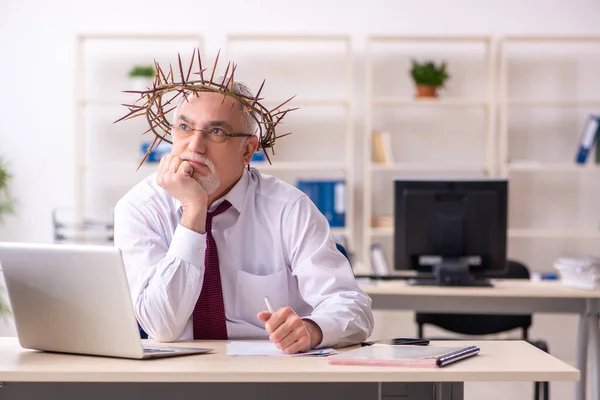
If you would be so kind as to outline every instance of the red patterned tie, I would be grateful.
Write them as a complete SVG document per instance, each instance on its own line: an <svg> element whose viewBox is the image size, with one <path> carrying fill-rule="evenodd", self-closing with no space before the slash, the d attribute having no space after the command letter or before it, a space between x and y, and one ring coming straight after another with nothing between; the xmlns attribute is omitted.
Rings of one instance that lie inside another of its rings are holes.
<svg viewBox="0 0 600 400"><path fill-rule="evenodd" d="M195 340L220 340L227 339L227 333L225 313L218 257L216 244L211 232L212 224L212 218L226 211L231 205L226 199L217 208L214 212L208 212L206 219L206 239L205 262L205 268L203 284L200 295L193 312L193 334Z"/></svg>

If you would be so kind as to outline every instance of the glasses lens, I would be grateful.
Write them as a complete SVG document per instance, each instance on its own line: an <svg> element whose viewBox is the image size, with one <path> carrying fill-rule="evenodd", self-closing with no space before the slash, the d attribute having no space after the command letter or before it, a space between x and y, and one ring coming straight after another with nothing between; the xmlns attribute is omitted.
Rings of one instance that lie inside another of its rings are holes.
<svg viewBox="0 0 600 400"><path fill-rule="evenodd" d="M204 130L203 133L203 137L208 140L214 143L221 143L225 142L228 138L226 134L222 132L217 134L212 130L208 129L210 130Z"/></svg>

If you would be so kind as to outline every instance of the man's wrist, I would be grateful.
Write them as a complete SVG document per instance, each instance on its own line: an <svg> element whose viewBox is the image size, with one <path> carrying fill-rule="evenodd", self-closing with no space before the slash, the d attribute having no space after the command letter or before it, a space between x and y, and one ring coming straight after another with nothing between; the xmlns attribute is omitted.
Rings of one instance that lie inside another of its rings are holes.
<svg viewBox="0 0 600 400"><path fill-rule="evenodd" d="M307 330L310 342L309 345L309 349L312 349L320 345L323 339L323 333L321 329L317 323L309 319L303 319L303 322Z"/></svg>
<svg viewBox="0 0 600 400"><path fill-rule="evenodd" d="M183 208L182 215L180 220L180 224L189 229L196 232L202 234L206 234L206 222L207 210L200 208L193 208Z"/></svg>

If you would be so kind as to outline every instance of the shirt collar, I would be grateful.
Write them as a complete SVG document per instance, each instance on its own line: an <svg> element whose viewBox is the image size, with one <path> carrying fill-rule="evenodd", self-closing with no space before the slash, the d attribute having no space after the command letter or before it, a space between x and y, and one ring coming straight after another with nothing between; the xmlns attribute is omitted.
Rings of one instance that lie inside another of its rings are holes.
<svg viewBox="0 0 600 400"><path fill-rule="evenodd" d="M249 171L245 167L242 175L238 181L230 190L230 191L220 198L214 201L209 211L214 211L215 208L225 200L228 200L237 211L241 213L245 200L246 193L249 181ZM174 199L176 209L180 217L182 213L180 200Z"/></svg>

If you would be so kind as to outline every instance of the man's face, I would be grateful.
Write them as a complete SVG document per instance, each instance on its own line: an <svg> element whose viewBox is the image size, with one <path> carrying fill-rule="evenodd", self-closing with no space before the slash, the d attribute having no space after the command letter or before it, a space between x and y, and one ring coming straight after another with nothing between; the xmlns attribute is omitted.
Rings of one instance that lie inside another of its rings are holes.
<svg viewBox="0 0 600 400"><path fill-rule="evenodd" d="M244 166L248 165L257 145L258 138L254 135L249 137L228 137L223 143L214 142L198 131L191 129L200 129L220 133L251 133L242 114L239 104L234 98L227 96L223 102L223 94L202 92L197 95L188 95L188 101L184 101L179 107L174 123L175 127L172 131L173 143L171 154L180 156L183 160L188 160L194 169L193 177L204 187L209 196L219 197L232 187L242 174Z"/></svg>

